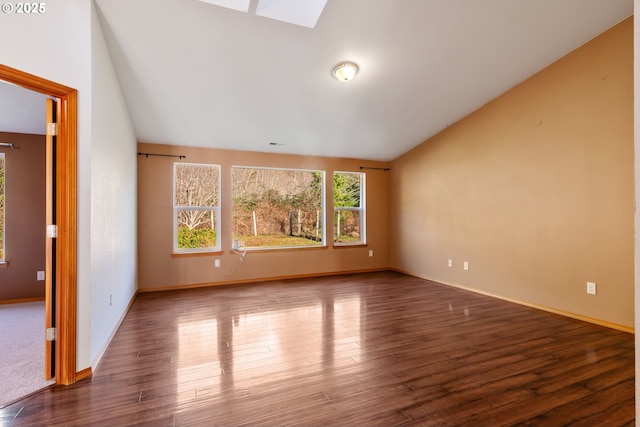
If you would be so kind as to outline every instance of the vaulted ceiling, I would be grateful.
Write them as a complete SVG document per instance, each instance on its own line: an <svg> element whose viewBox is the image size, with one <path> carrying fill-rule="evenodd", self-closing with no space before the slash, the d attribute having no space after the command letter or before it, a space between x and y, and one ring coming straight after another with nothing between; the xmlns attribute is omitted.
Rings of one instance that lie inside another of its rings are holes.
<svg viewBox="0 0 640 427"><path fill-rule="evenodd" d="M246 12L215 5L205 0L96 0L100 20L138 140L145 142L391 161L632 14L633 0L327 0L313 28L263 16L267 6L286 10L288 0L219 0L225 3L247 3ZM332 78L331 69L344 60L355 61L361 70L351 82L343 83Z"/></svg>

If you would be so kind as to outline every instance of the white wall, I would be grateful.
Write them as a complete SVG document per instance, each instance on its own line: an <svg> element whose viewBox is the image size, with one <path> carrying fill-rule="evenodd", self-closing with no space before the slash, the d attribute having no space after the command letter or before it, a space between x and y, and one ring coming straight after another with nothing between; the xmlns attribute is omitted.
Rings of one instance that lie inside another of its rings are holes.
<svg viewBox="0 0 640 427"><path fill-rule="evenodd" d="M90 220L90 167L91 115L89 106L91 105L91 57L90 18L91 0L56 0L55 3L47 3L47 11L40 15L3 14L0 29L0 57L5 65L24 71L78 90L78 269L77 368L80 370L90 366L90 329L90 239L91 235Z"/></svg>
<svg viewBox="0 0 640 427"><path fill-rule="evenodd" d="M78 93L78 246L77 370L81 370L91 366L106 342L126 306L120 299L126 299L135 286L135 240L125 239L135 227L134 195L136 186L135 177L135 156L135 142L121 101L114 92L119 92L115 79L109 70L110 62L102 47L93 57L92 44L102 45L100 29L92 29L93 20L92 0L56 0L46 3L46 11L39 15L1 14L0 19L0 60L6 65L76 89ZM97 300L102 300L105 292L114 293L114 304L107 308L94 306ZM92 270L107 265L121 273L112 272L103 278ZM101 160L106 152L110 153L107 158L108 166L102 166ZM116 225L125 231L115 233L109 227ZM123 173L118 188L113 177ZM125 282L111 285L108 281L115 279ZM108 151L112 145L122 149ZM97 201L92 206L92 195Z"/></svg>
<svg viewBox="0 0 640 427"><path fill-rule="evenodd" d="M92 13L92 108L91 221L92 238L91 243L91 359L94 370L137 290L136 262L137 258L136 231L137 148L136 139L111 60L94 5Z"/></svg>

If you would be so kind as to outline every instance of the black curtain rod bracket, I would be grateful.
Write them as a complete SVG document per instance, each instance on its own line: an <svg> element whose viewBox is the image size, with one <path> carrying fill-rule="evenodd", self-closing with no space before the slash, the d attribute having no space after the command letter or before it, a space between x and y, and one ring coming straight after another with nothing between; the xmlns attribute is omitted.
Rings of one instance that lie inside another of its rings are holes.
<svg viewBox="0 0 640 427"><path fill-rule="evenodd" d="M147 158L150 156L166 157L170 157L182 159L186 158L186 156L184 155L179 155L163 154L149 153L145 153L137 152L138 156L144 156Z"/></svg>
<svg viewBox="0 0 640 427"><path fill-rule="evenodd" d="M371 167L360 166L360 170L366 170L364 169L373 170L380 170L385 172L390 171L390 168Z"/></svg>

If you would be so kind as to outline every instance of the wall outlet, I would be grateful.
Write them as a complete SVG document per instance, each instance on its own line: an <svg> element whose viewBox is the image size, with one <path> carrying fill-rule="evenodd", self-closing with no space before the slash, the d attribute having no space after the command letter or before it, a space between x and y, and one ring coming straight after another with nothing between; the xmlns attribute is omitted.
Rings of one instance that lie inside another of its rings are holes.
<svg viewBox="0 0 640 427"><path fill-rule="evenodd" d="M221 264L220 259L215 259L214 263L215 267L216 268L220 268L221 266Z"/></svg>
<svg viewBox="0 0 640 427"><path fill-rule="evenodd" d="M452 267L453 265L453 261L452 259L448 259L448 267Z"/></svg>
<svg viewBox="0 0 640 427"><path fill-rule="evenodd" d="M374 256L374 252L373 250L369 250L369 257L373 257Z"/></svg>
<svg viewBox="0 0 640 427"><path fill-rule="evenodd" d="M37 271L37 281L44 281L45 279L45 271Z"/></svg>
<svg viewBox="0 0 640 427"><path fill-rule="evenodd" d="M470 270L469 269L469 264L466 260L463 264L463 269L466 271Z"/></svg>
<svg viewBox="0 0 640 427"><path fill-rule="evenodd" d="M596 283L594 282L587 282L586 286L586 290L587 294L596 295Z"/></svg>
<svg viewBox="0 0 640 427"><path fill-rule="evenodd" d="M109 305L112 306L113 295L111 293L109 300Z"/></svg>

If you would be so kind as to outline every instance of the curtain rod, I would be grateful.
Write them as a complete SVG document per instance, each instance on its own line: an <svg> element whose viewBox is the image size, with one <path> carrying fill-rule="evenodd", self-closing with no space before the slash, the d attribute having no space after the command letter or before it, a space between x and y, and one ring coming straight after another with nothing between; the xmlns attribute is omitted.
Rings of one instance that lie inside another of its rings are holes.
<svg viewBox="0 0 640 427"><path fill-rule="evenodd" d="M165 154L147 153L143 153L139 152L137 153L139 156L143 155L148 158L150 156L168 157L172 157L182 159L187 157L184 155L177 155Z"/></svg>
<svg viewBox="0 0 640 427"><path fill-rule="evenodd" d="M371 167L370 167L360 166L360 170L368 169L369 170L381 170L385 172L390 171L390 168Z"/></svg>
<svg viewBox="0 0 640 427"><path fill-rule="evenodd" d="M7 147L12 149L14 148L14 144L12 143L4 142L0 142L0 147Z"/></svg>

